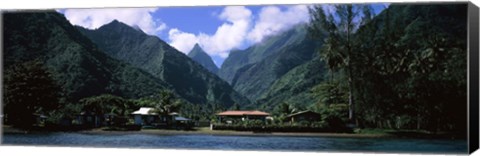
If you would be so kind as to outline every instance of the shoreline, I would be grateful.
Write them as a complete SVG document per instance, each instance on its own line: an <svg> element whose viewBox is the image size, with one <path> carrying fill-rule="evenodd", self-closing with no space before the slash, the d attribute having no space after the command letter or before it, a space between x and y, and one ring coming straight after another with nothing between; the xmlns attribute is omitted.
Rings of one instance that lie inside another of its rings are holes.
<svg viewBox="0 0 480 156"><path fill-rule="evenodd" d="M79 133L88 134L139 134L162 135L205 135L228 136L281 136L304 137L344 137L353 138L351 137L360 138L358 137L365 138L385 138L396 137L392 135L378 134L365 134L343 133L315 133L293 132L262 132L240 131L236 131L210 130L206 131L198 130L187 131L181 130L176 130L154 129L143 129L139 131L104 131L100 129L93 129L95 130L79 131Z"/></svg>
<svg viewBox="0 0 480 156"><path fill-rule="evenodd" d="M22 130L14 128L7 126L2 126L2 130L3 134L31 134L54 133L58 132L63 133L77 133L88 134L105 135L138 134L161 135L206 135L229 136L276 136L309 137L337 137L360 138L397 138L393 135L383 134L367 134L345 133L325 133L303 132L261 132L243 131L221 130L211 130L207 127L196 128L195 130L180 130L158 129L142 129L138 131L107 131L100 128L86 130L72 131L30 131Z"/></svg>
<svg viewBox="0 0 480 156"><path fill-rule="evenodd" d="M461 140L465 139L449 136L439 135L431 135L425 134L421 136L401 136L392 134L384 133L373 134L367 133L326 133L304 132L261 132L243 131L221 130L211 130L207 127L203 127L197 128L193 130L181 130L159 129L142 129L138 131L107 131L102 128L91 129L87 130L71 131L27 131L14 128L7 126L2 126L2 130L3 134L34 134L57 133L76 133L98 135L124 135L135 134L162 135L202 135L225 136L256 136L273 137L277 136L284 137L325 137L348 138L389 138L400 139L404 138L417 139L438 139Z"/></svg>

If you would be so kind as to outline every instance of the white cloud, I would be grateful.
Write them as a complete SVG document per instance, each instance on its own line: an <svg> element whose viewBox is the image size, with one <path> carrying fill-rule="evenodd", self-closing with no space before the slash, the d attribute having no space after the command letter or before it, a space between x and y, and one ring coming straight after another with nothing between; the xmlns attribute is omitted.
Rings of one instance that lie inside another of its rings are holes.
<svg viewBox="0 0 480 156"><path fill-rule="evenodd" d="M242 6L230 6L225 8L219 16L220 19L228 21L217 28L215 34L211 35L204 34L202 33L198 36L200 44L205 51L210 54L219 56L223 58L227 58L229 51L233 48L237 48L242 45L247 34L249 29L252 17L251 16L252 14L250 10Z"/></svg>
<svg viewBox="0 0 480 156"><path fill-rule="evenodd" d="M297 5L295 6L288 6L283 12L279 7L273 6L268 6L262 8L259 14L259 18L255 21L255 25L253 29L249 32L248 36L248 40L249 40L255 43L262 41L265 37L270 36L291 28L293 26L299 23L304 23L309 21L308 7L304 5Z"/></svg>
<svg viewBox="0 0 480 156"><path fill-rule="evenodd" d="M183 32L175 28L169 30L169 38L171 41L169 44L174 47L178 50L186 54L188 54L196 43L198 43L198 41L197 37L193 34L185 32Z"/></svg>
<svg viewBox="0 0 480 156"><path fill-rule="evenodd" d="M163 30L167 28L166 24L159 21L155 21L151 14L157 10L156 8L130 8L108 9L103 8L101 9L68 9L64 10L64 15L73 25L77 25L91 29L95 29L101 26L110 22L115 19L124 23L131 26L137 26L141 29L146 33L151 35L155 35Z"/></svg>
<svg viewBox="0 0 480 156"><path fill-rule="evenodd" d="M154 30L157 32L159 32L166 29L167 27L168 26L164 23L160 23L159 26Z"/></svg>
<svg viewBox="0 0 480 156"><path fill-rule="evenodd" d="M176 28L170 29L169 34L170 45L184 53L188 53L197 42L210 56L217 56L222 58L226 58L232 49L239 48L247 43L256 43L262 41L265 37L277 34L291 28L297 24L308 22L309 18L308 7L304 5L296 5L294 6L289 6L282 10L280 7L272 6L263 7L257 17L254 23L253 22L254 17L249 9L242 6L228 6L219 14L215 13L220 20L224 21L224 23L218 27L214 34L207 34L203 33L195 34L181 31Z"/></svg>
<svg viewBox="0 0 480 156"><path fill-rule="evenodd" d="M202 48L211 56L219 56L223 58L227 58L229 51L233 48L237 48L242 45L250 27L251 17L252 14L250 10L242 6L227 6L223 11L218 17L226 22L217 28L216 32L212 35L202 33L195 35L191 33L183 32L175 28L171 29L169 33L170 45L171 45L184 53L188 53L193 47L195 43L199 43Z"/></svg>
<svg viewBox="0 0 480 156"><path fill-rule="evenodd" d="M219 16L220 19L223 19L231 22L249 20L251 17L251 11L243 6L227 6Z"/></svg>

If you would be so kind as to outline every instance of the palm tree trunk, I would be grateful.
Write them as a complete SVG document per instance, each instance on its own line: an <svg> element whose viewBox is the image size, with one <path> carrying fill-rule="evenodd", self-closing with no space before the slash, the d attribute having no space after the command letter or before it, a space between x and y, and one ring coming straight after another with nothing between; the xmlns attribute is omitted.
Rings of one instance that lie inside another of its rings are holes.
<svg viewBox="0 0 480 156"><path fill-rule="evenodd" d="M349 119L350 121L355 123L356 126L355 119L355 115L354 117L355 110L353 92L353 84L352 65L352 59L350 35L351 32L350 23L348 23L347 32L347 53L349 58L348 61L347 66L348 74L349 92ZM348 19L349 22L354 19Z"/></svg>
<svg viewBox="0 0 480 156"><path fill-rule="evenodd" d="M349 86L349 117L350 121L354 122L353 121L355 120L355 116L354 115L355 111L354 111L355 109L353 93L353 83L350 69L349 71L350 75L348 80Z"/></svg>
<svg viewBox="0 0 480 156"><path fill-rule="evenodd" d="M346 41L348 61L346 65L347 65L349 91L349 120L352 122L354 119L354 112L353 93L352 89L353 85L352 79L351 62L352 57L351 55L350 36L350 32L351 28L350 27L351 22L350 15L348 15L347 18L346 34L347 39ZM352 10L351 6L348 6L348 11L350 14L351 8Z"/></svg>

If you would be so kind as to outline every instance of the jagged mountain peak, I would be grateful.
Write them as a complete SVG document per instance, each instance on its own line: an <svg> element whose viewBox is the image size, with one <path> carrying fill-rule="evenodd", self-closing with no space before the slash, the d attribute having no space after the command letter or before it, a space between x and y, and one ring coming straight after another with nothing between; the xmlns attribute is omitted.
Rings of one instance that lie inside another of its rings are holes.
<svg viewBox="0 0 480 156"><path fill-rule="evenodd" d="M196 43L193 48L192 50L196 49L200 49L203 50L198 43Z"/></svg>
<svg viewBox="0 0 480 156"><path fill-rule="evenodd" d="M192 49L188 54L188 56L192 57L190 56L203 55L208 55L200 46L197 42Z"/></svg>
<svg viewBox="0 0 480 156"><path fill-rule="evenodd" d="M135 25L131 26L127 24L122 22L115 19L109 23L102 26L98 28L98 30L103 31L113 31L111 30L117 31L123 33L132 33L134 34L139 33L136 35L146 35L146 33L142 31L140 27L137 25Z"/></svg>
<svg viewBox="0 0 480 156"><path fill-rule="evenodd" d="M219 69L218 68L214 63L212 58L202 49L198 43L196 43L192 49L188 54L188 56L198 63L200 64L211 72L215 74L217 73Z"/></svg>

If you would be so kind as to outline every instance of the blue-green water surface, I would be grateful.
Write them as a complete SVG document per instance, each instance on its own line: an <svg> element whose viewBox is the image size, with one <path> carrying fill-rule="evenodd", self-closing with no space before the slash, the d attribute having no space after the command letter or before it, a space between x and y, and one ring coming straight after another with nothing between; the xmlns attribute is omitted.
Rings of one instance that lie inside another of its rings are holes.
<svg viewBox="0 0 480 156"><path fill-rule="evenodd" d="M338 151L353 152L357 151L362 152L378 152L425 153L453 153L466 154L467 150L467 140L446 140L424 139L377 138L361 138L331 137L293 136L276 136L272 135L252 136L236 136L214 135L191 134L183 135L164 135L142 134L98 134L76 133L43 133L41 134L7 134L3 135L3 144L10 145L59 146L88 147L114 147L137 148L181 149L202 149L225 150L286 151Z"/></svg>

